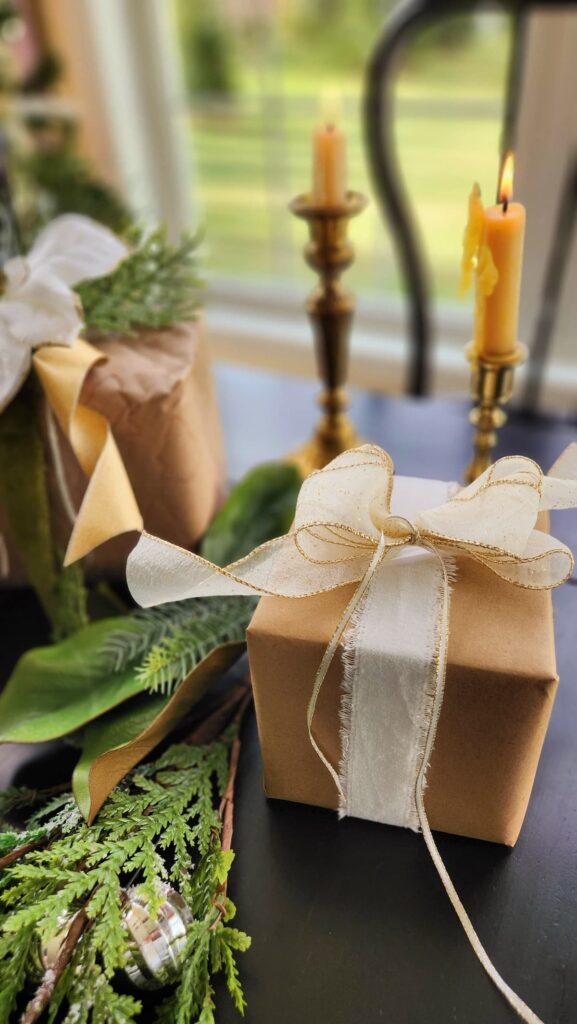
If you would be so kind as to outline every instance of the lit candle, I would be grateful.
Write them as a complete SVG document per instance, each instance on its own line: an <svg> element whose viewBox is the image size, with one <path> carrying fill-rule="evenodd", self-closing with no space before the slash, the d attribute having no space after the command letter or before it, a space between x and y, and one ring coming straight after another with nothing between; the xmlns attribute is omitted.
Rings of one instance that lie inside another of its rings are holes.
<svg viewBox="0 0 577 1024"><path fill-rule="evenodd" d="M340 206L345 202L346 192L346 135L338 126L334 98L332 102L325 100L323 107L323 122L313 133L313 175L312 202L320 206Z"/></svg>
<svg viewBox="0 0 577 1024"><path fill-rule="evenodd" d="M479 187L475 186L469 202L469 222L465 235L463 269L463 280L465 284L470 272L467 267L473 257L476 268L475 350L478 356L490 358L508 357L516 348L525 220L525 208L519 203L511 202L513 178L513 156L509 154L504 163L499 190L499 204L483 209Z"/></svg>

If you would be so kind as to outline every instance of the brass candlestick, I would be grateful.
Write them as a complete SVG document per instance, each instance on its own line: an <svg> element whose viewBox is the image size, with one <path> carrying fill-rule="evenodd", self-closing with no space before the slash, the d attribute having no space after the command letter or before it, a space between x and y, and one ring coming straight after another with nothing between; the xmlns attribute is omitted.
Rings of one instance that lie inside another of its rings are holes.
<svg viewBox="0 0 577 1024"><path fill-rule="evenodd" d="M319 283L309 297L306 307L313 330L318 371L325 386L318 399L323 412L311 440L288 457L298 466L304 478L313 470L322 468L340 453L359 444L359 438L347 413L348 401L345 389L348 370L349 339L354 307L353 296L341 285L340 276L353 262L354 250L347 237L348 221L362 212L368 201L360 193L348 191L342 205L327 207L316 205L308 195L298 195L289 206L294 215L307 221L311 237L304 250L305 261L319 274Z"/></svg>
<svg viewBox="0 0 577 1024"><path fill-rule="evenodd" d="M472 368L471 377L471 396L476 404L469 416L470 421L476 428L473 457L466 471L465 482L470 483L483 473L493 461L492 453L497 441L497 430L506 423L507 415L503 408L513 395L514 368L524 362L526 357L526 347L519 342L511 354L500 357L481 357L476 354L473 342L465 351Z"/></svg>

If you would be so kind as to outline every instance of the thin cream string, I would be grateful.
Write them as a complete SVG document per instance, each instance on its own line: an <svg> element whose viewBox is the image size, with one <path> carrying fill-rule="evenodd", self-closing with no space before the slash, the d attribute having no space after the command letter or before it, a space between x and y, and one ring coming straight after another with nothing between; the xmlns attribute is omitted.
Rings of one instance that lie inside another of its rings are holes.
<svg viewBox="0 0 577 1024"><path fill-rule="evenodd" d="M59 439L57 433L54 415L50 406L46 402L46 423L48 440L52 458L57 486L64 510L72 526L75 524L77 517L77 510L74 505L67 481L61 453Z"/></svg>
<svg viewBox="0 0 577 1024"><path fill-rule="evenodd" d="M544 1024L543 1020L536 1015L502 978L486 952L457 893L433 838L424 806L424 793L426 782L426 773L433 748L444 695L449 629L450 588L447 568L441 555L433 545L422 540L415 531L419 545L431 551L440 562L443 581L443 595L440 622L440 641L437 663L435 688L430 723L415 786L415 798L420 825L428 851L467 938L480 963L494 984L521 1019L528 1024ZM312 693L307 709L307 723L309 739L315 751L335 782L340 797L344 800L343 790L337 773L315 740L312 730L312 724L320 691L338 647L341 638L372 581L386 553L386 537L382 534L370 564L365 574L341 617L330 642L325 651L316 675Z"/></svg>
<svg viewBox="0 0 577 1024"><path fill-rule="evenodd" d="M500 992L522 1020L529 1024L545 1024L542 1020L538 1017L504 980L488 956L458 895L440 854L432 834L424 806L424 794L426 783L426 772L432 753L443 700L448 646L449 624L450 591L447 571L443 558L432 545L426 545L437 557L441 565L443 576L443 597L440 627L441 636L437 666L435 691L430 723L422 759L415 786L415 797L419 820L427 848L448 896L471 946L482 966Z"/></svg>
<svg viewBox="0 0 577 1024"><path fill-rule="evenodd" d="M10 569L10 562L8 550L4 535L0 532L0 578L4 579L8 577Z"/></svg>

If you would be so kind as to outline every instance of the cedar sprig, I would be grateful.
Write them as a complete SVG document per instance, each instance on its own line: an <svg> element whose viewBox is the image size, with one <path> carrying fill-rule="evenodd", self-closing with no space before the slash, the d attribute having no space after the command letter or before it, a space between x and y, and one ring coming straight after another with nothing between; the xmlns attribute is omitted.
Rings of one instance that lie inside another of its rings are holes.
<svg viewBox="0 0 577 1024"><path fill-rule="evenodd" d="M81 300L86 327L96 333L134 334L141 328L163 328L175 323L193 318L201 302L201 282L197 265L197 251L199 240L197 236L184 235L179 244L173 245L168 240L165 228L160 228L146 235L141 233L134 236L131 254L109 275L80 283L75 289Z"/></svg>
<svg viewBox="0 0 577 1024"><path fill-rule="evenodd" d="M65 963L45 976L21 1019L32 1022L48 1007L48 1021L84 1022L88 1024L128 1023L138 1017L141 1006L137 999L118 993L115 984L116 973L124 964L126 936L121 918L125 887L137 880L147 898L156 906L162 898L161 883L170 878L190 905L194 915L185 958L178 981L163 1004L160 1019L186 1024L215 1022L213 976L222 970L235 1005L242 1011L244 1001L236 967L236 953L249 947L249 938L229 925L236 909L226 894L226 882L234 854L228 849L232 802L227 805L238 758L238 723L226 729L219 739L203 745L174 744L159 759L129 773L110 797L92 827L78 817L72 795L60 795L46 826L51 831L44 846L25 854L3 871L0 892L0 1024L9 1024L22 991L33 984L38 943L61 930L65 921L77 921L78 937ZM34 817L40 826L41 814Z"/></svg>

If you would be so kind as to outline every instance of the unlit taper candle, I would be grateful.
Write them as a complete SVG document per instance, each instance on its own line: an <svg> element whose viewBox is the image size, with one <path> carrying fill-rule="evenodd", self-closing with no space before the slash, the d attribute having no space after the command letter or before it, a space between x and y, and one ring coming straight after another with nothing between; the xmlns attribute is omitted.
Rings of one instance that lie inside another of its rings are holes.
<svg viewBox="0 0 577 1024"><path fill-rule="evenodd" d="M324 98L321 107L322 124L313 133L313 178L312 201L320 206L335 207L341 206L345 202L346 192L346 137L344 132L338 125L338 105L332 96L331 99Z"/></svg>

